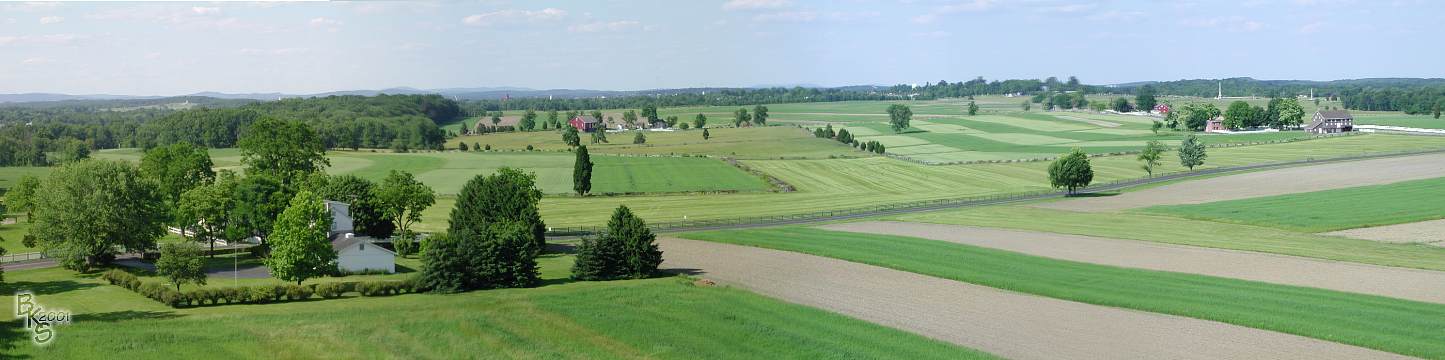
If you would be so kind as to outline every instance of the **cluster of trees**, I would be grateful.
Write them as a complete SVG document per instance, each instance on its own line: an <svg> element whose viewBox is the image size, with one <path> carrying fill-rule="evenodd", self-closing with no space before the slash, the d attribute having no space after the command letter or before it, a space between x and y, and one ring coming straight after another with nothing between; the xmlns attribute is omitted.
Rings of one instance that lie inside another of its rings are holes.
<svg viewBox="0 0 1445 360"><path fill-rule="evenodd" d="M1224 97L1257 96L1275 98L1291 98L1301 94L1340 100L1345 108L1355 110L1380 111L1400 111L1410 114L1432 114L1441 108L1445 108L1445 79L1420 79L1386 78L1321 81L1277 80L1258 80L1250 78L1231 78L1219 80L1202 79L1173 81L1121 86L1112 90L1137 93L1147 87L1154 89L1163 94L1186 96L1215 97L1222 87Z"/></svg>
<svg viewBox="0 0 1445 360"><path fill-rule="evenodd" d="M932 99L954 97L964 97L978 95L1022 93L1033 93L1046 90L1053 91L1079 91L1098 92L1099 88L1081 84L1076 77L1071 76L1065 81L1061 81L1056 77L1049 77L1043 80L1031 79L998 80L988 81L981 77L966 81L951 83L942 80L933 84L925 84L921 86L897 85L887 89L889 93L914 95L914 99Z"/></svg>
<svg viewBox="0 0 1445 360"><path fill-rule="evenodd" d="M741 127L747 125L765 126L769 116L767 107L763 105L758 105L753 108L751 115L746 108L739 108L734 111L733 124L736 127ZM706 124L706 118L699 114L702 124Z"/></svg>
<svg viewBox="0 0 1445 360"><path fill-rule="evenodd" d="M499 111L531 109L564 111L568 110L641 108L645 106L668 107L693 106L735 106L761 104L849 101L858 100L899 100L906 96L851 88L832 88L828 89L795 87L790 88L738 89L694 89L690 92L665 94L612 97L566 98L549 99L540 97L532 98L494 99L465 101L461 105L465 113L475 116L492 111Z"/></svg>
<svg viewBox="0 0 1445 360"><path fill-rule="evenodd" d="M1051 111L1055 109L1066 109L1083 108L1090 105L1086 98L1087 93L1081 90L1072 92L1043 92L1037 93L1029 99L1031 102L1040 104L1047 111Z"/></svg>
<svg viewBox="0 0 1445 360"><path fill-rule="evenodd" d="M455 207L451 211L447 233L429 236L422 244L422 256L423 266L420 280L426 288L444 292L454 292L489 288L530 287L538 283L536 258L545 248L545 225L541 219L537 206L543 194L536 188L534 175L510 168L503 168L491 175L479 175L470 180L458 195Z"/></svg>
<svg viewBox="0 0 1445 360"><path fill-rule="evenodd" d="M1252 106L1243 101L1233 101L1223 113L1224 117L1223 126L1232 129L1236 129L1266 126L1281 129L1301 126L1304 120L1304 111L1295 98L1275 98L1270 100L1266 107Z"/></svg>
<svg viewBox="0 0 1445 360"><path fill-rule="evenodd" d="M1076 147L1050 164L1048 171L1050 185L1056 189L1065 189L1067 195L1071 195L1091 184L1094 175L1088 155L1080 148ZM1207 155L1205 146L1195 135L1190 134L1183 141L1177 150L1181 165L1192 170L1196 167L1203 165ZM1142 163L1141 167L1151 177L1159 165L1163 154L1168 148L1158 141L1148 141L1136 159Z"/></svg>
<svg viewBox="0 0 1445 360"><path fill-rule="evenodd" d="M863 142L856 140L852 134L845 129L840 129L835 132L831 124L827 124L824 128L814 128L813 135L819 138L834 139L841 142L862 150L879 154L882 154L886 151L884 145L876 141Z"/></svg>

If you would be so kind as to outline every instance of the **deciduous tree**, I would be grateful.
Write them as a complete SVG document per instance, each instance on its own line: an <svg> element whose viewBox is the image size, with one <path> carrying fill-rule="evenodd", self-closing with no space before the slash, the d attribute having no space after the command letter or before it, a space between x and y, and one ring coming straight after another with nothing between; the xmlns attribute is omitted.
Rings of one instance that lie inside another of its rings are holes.
<svg viewBox="0 0 1445 360"><path fill-rule="evenodd" d="M205 271L205 262L200 256L200 249L196 244L189 242L171 242L161 245L160 255L155 264L156 272L171 282L179 292L183 283L194 283L200 285L205 285L207 281L207 275Z"/></svg>
<svg viewBox="0 0 1445 360"><path fill-rule="evenodd" d="M572 126L567 126L564 130L562 136L563 141L570 147L575 147L580 145L580 138L578 130Z"/></svg>
<svg viewBox="0 0 1445 360"><path fill-rule="evenodd" d="M750 122L751 118L748 112L745 108L739 108L734 111L734 126L739 127Z"/></svg>
<svg viewBox="0 0 1445 360"><path fill-rule="evenodd" d="M1091 182L1094 175L1087 154L1079 148L1074 148L1071 152L1062 156L1053 162L1049 168L1050 185L1055 188L1065 188L1068 194L1073 194L1078 189L1087 187Z"/></svg>
<svg viewBox="0 0 1445 360"><path fill-rule="evenodd" d="M890 126L896 133L900 133L905 129L910 128L909 124L911 120L912 114L911 110L908 106L899 104L892 104L887 109L890 119Z"/></svg>
<svg viewBox="0 0 1445 360"><path fill-rule="evenodd" d="M102 160L87 160L64 165L50 174L37 190L35 198L34 225L30 228L41 246L49 256L59 259L62 265L69 269L86 270L109 259L117 248L130 252L155 249L155 240L165 234L164 224L168 217L164 202L154 183L144 178L132 164Z"/></svg>
<svg viewBox="0 0 1445 360"><path fill-rule="evenodd" d="M646 141L646 137L643 131L639 130L634 132L636 133L635 134L633 140L633 144L644 144Z"/></svg>
<svg viewBox="0 0 1445 360"><path fill-rule="evenodd" d="M966 111L967 111L967 115L972 116L976 115L979 109L979 108L974 101L969 101Z"/></svg>
<svg viewBox="0 0 1445 360"><path fill-rule="evenodd" d="M214 252L216 241L227 238L227 230L231 225L231 212L234 207L232 196L238 181L234 173L223 170L215 182L190 189L183 194L176 209L176 219L180 228L189 230L194 237L210 245L212 258L215 254Z"/></svg>
<svg viewBox="0 0 1445 360"><path fill-rule="evenodd" d="M252 124L243 134L237 143L242 156L241 163L247 166L246 172L248 176L265 174L273 176L287 186L292 186L311 173L318 172L330 165L325 153L325 147L319 136L307 125L298 121L286 121L269 118L264 118Z"/></svg>
<svg viewBox="0 0 1445 360"><path fill-rule="evenodd" d="M538 203L542 197L542 192L536 188L534 175L516 169L503 167L490 176L478 175L468 182L457 196L456 206L450 213L448 232L454 235L467 231L482 233L488 224L506 221L514 221L525 225L531 232L537 249L544 249L546 228L538 210Z"/></svg>
<svg viewBox="0 0 1445 360"><path fill-rule="evenodd" d="M769 116L768 111L768 107L764 105L755 105L752 116L752 123L761 126L765 126L767 122Z"/></svg>
<svg viewBox="0 0 1445 360"><path fill-rule="evenodd" d="M607 280L629 278L645 278L654 275L662 260L662 254L655 242L655 236L646 226L644 221L636 216L624 205L617 208L608 223L608 230L595 239L585 239L578 247L578 254L572 270L572 277L581 280Z"/></svg>
<svg viewBox="0 0 1445 360"><path fill-rule="evenodd" d="M693 123L693 127L701 129L704 128L707 123L707 118L704 114L700 113L695 116Z"/></svg>
<svg viewBox="0 0 1445 360"><path fill-rule="evenodd" d="M41 185L41 181L38 177L30 175L24 175L18 180L15 185L4 193L4 200L6 207L11 211L21 212L25 214L28 222L33 222L33 214L35 207L36 194Z"/></svg>
<svg viewBox="0 0 1445 360"><path fill-rule="evenodd" d="M1158 141L1154 140L1146 142L1146 145L1136 159L1144 163L1141 166L1146 172L1151 178L1154 170L1159 165L1162 154L1166 149L1164 145Z"/></svg>
<svg viewBox="0 0 1445 360"><path fill-rule="evenodd" d="M307 279L323 276L333 272L337 254L327 237L333 223L332 215L320 197L309 191L301 191L291 200L289 205L275 221L275 227L269 240L270 254L263 261L273 277L288 282L293 281L300 284Z"/></svg>
<svg viewBox="0 0 1445 360"><path fill-rule="evenodd" d="M148 150L142 158L140 164L140 170L142 175L154 181L170 206L175 206L180 199L182 194L191 189L210 183L215 177L215 173L212 169L213 164L206 149L194 146L188 143L177 143Z"/></svg>
<svg viewBox="0 0 1445 360"><path fill-rule="evenodd" d="M435 193L431 188L417 180L411 173L398 170L392 170L377 189L377 198L383 215L395 224L400 236L400 240L408 243L414 239L410 226L421 220L421 212L435 203Z"/></svg>
<svg viewBox="0 0 1445 360"><path fill-rule="evenodd" d="M1137 89L1136 92L1135 104L1139 110L1146 111L1151 111L1157 104L1157 100L1156 96L1157 92L1154 86L1146 84Z"/></svg>
<svg viewBox="0 0 1445 360"><path fill-rule="evenodd" d="M1182 142L1178 150L1178 154L1181 161L1181 165L1192 171L1196 167L1202 165L1207 157L1206 148L1203 143L1199 142L1198 138L1194 135L1190 133Z"/></svg>

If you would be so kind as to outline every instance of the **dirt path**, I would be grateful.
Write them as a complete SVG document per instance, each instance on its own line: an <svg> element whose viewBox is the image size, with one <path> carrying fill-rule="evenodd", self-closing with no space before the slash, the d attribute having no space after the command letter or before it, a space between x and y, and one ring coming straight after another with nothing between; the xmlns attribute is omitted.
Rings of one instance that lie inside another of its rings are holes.
<svg viewBox="0 0 1445 360"><path fill-rule="evenodd" d="M1139 191L1128 192L1113 196L1070 199L1033 205L1041 207L1075 211L1113 211L1159 205L1190 204L1306 192L1391 183L1410 180L1445 177L1445 154L1423 155L1386 158L1270 170L1176 183Z"/></svg>
<svg viewBox="0 0 1445 360"><path fill-rule="evenodd" d="M1241 251L1062 234L937 224L894 222L860 222L819 226L823 229L924 238L978 246L1059 259L1123 267L1197 274L1376 295L1445 304L1445 272L1390 267Z"/></svg>
<svg viewBox="0 0 1445 360"><path fill-rule="evenodd" d="M1406 357L1358 347L1209 321L1085 304L1016 293L890 269L798 253L664 237L658 240L665 255L664 268L693 274L791 302L807 305L1015 359L1357 359Z"/></svg>
<svg viewBox="0 0 1445 360"><path fill-rule="evenodd" d="M1351 229L1325 233L1329 235L1343 236L1358 239L1397 243L1417 243L1441 246L1445 246L1445 220L1433 220L1427 221L1375 227Z"/></svg>

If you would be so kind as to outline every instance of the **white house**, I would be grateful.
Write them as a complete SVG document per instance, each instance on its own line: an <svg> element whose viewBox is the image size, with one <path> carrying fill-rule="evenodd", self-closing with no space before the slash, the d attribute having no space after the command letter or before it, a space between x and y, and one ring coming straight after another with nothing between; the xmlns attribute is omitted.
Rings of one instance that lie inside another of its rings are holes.
<svg viewBox="0 0 1445 360"><path fill-rule="evenodd" d="M375 271L395 272L395 261L396 253L374 243L372 238L354 235L354 222L349 213L349 204L332 201L326 201L326 206L332 213L333 221L330 233L330 238L333 249L337 251L337 269L348 272Z"/></svg>

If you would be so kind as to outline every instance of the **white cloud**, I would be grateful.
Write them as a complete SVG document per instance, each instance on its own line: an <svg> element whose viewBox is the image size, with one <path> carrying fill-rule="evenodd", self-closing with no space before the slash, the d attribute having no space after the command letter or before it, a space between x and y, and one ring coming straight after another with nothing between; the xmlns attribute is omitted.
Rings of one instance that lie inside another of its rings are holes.
<svg viewBox="0 0 1445 360"><path fill-rule="evenodd" d="M52 24L59 23L64 21L64 17L54 16L47 16L39 18L40 24Z"/></svg>
<svg viewBox="0 0 1445 360"><path fill-rule="evenodd" d="M59 45L57 46L69 45L79 40L89 39L89 36L72 34L51 34L49 35L34 35L12 36L0 36L0 46L11 45Z"/></svg>
<svg viewBox="0 0 1445 360"><path fill-rule="evenodd" d="M47 58L41 57L31 57L21 61L21 64L26 65L40 65L47 64L53 62L53 61Z"/></svg>
<svg viewBox="0 0 1445 360"><path fill-rule="evenodd" d="M199 15L213 15L220 14L222 10L218 7L192 7L191 9L192 13Z"/></svg>
<svg viewBox="0 0 1445 360"><path fill-rule="evenodd" d="M637 21L625 20L624 21L598 22L574 25L568 27L568 31L575 32L612 32L623 31L640 28L641 24Z"/></svg>
<svg viewBox="0 0 1445 360"><path fill-rule="evenodd" d="M818 17L817 13L810 11L784 11L782 12L777 12L758 14L753 17L753 21L766 22L808 22L812 21Z"/></svg>
<svg viewBox="0 0 1445 360"><path fill-rule="evenodd" d="M566 11L555 8L546 8L544 9L535 11L527 10L517 10L511 9L471 15L463 18L462 21L465 25L476 26L488 26L496 24L510 22L527 21L531 22L557 20L566 16Z"/></svg>
<svg viewBox="0 0 1445 360"><path fill-rule="evenodd" d="M729 0L721 6L725 10L747 10L770 9L777 9L786 7L792 4L789 0Z"/></svg>
<svg viewBox="0 0 1445 360"><path fill-rule="evenodd" d="M993 7L995 0L968 0L941 6L935 8L929 13L918 16L913 18L913 22L926 24L936 21L940 16L963 12L978 12L987 10Z"/></svg>
<svg viewBox="0 0 1445 360"><path fill-rule="evenodd" d="M1098 5L1093 3L1083 3L1079 4L1068 4L1044 6L1037 9L1038 12L1055 13L1074 13L1093 9Z"/></svg>
<svg viewBox="0 0 1445 360"><path fill-rule="evenodd" d="M1137 20L1145 17L1146 13L1139 11L1128 11L1111 10L1091 15L1085 18L1092 21L1112 22Z"/></svg>
<svg viewBox="0 0 1445 360"><path fill-rule="evenodd" d="M1231 16L1229 17L1203 18L1197 18L1187 19L1181 22L1184 26L1203 28L1222 28L1231 32L1254 32L1263 28L1265 24L1259 21L1251 20L1238 16Z"/></svg>
<svg viewBox="0 0 1445 360"><path fill-rule="evenodd" d="M317 17L312 19L308 22L311 27L327 29L327 31L334 32L338 31L339 27L345 23L340 20L321 17Z"/></svg>

